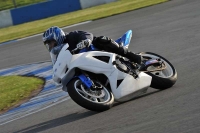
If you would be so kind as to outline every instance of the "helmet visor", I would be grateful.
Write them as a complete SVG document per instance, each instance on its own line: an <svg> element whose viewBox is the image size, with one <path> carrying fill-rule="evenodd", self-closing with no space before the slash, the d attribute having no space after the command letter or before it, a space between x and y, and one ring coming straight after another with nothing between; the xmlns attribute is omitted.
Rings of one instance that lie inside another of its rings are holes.
<svg viewBox="0 0 200 133"><path fill-rule="evenodd" d="M44 44L48 51L50 52L51 50L49 46L49 44Z"/></svg>
<svg viewBox="0 0 200 133"><path fill-rule="evenodd" d="M49 41L45 41L44 44L48 51L50 52L52 49L52 48L56 46L56 44L55 40L47 40Z"/></svg>

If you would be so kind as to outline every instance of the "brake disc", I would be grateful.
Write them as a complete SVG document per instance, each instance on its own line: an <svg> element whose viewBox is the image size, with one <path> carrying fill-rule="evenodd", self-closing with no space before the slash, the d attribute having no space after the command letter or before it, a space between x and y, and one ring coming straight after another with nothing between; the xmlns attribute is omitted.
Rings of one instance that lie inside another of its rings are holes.
<svg viewBox="0 0 200 133"><path fill-rule="evenodd" d="M94 91L90 89L89 92L87 89L86 91L84 87L81 83L81 88L85 94L86 94L92 97L97 98L101 98L105 96L105 91L103 90L96 90ZM97 93L100 93L100 95L97 95ZM91 92L91 93L90 94L90 92Z"/></svg>

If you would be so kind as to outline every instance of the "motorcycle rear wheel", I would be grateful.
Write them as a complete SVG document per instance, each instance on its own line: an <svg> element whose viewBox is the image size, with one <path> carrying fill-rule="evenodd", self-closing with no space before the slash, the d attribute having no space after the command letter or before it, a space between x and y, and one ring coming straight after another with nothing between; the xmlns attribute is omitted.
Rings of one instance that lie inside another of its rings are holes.
<svg viewBox="0 0 200 133"><path fill-rule="evenodd" d="M85 86L79 78L74 78L68 83L67 87L68 93L73 100L79 105L85 108L90 110L99 112L107 110L111 108L114 102L114 97L112 93L106 88L104 86L102 90L96 90L98 91L92 90L90 89ZM99 85L101 84L99 83L98 83ZM93 82L95 82L94 80Z"/></svg>
<svg viewBox="0 0 200 133"><path fill-rule="evenodd" d="M177 72L173 65L166 59L163 57L157 54L150 52L142 52L138 54L142 55L145 58L146 57L150 59L155 59L159 58L165 63L166 67L165 69L161 71L151 72L144 72L147 74L151 76L152 76L152 81L150 86L153 88L163 90L171 87L176 83L177 79ZM147 71L154 68L152 67L154 66L149 66L151 67L147 68Z"/></svg>

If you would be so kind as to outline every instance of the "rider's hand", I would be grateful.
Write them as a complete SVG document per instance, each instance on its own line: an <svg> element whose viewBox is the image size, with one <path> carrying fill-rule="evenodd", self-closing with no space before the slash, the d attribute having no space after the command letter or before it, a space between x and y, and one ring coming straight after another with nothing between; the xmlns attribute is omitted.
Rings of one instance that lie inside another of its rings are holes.
<svg viewBox="0 0 200 133"><path fill-rule="evenodd" d="M82 49L86 47L89 47L92 41L89 39L85 39L87 40L84 40L81 42L77 44L77 48L80 49Z"/></svg>

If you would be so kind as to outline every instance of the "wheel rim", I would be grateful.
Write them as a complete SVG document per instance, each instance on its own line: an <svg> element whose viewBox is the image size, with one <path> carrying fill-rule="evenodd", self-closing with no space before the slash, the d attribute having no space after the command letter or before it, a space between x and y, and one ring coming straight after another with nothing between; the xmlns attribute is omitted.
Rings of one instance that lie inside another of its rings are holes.
<svg viewBox="0 0 200 133"><path fill-rule="evenodd" d="M102 90L94 91L90 90L92 89L87 89L85 85L79 80L77 80L76 82L75 80L74 87L76 91L77 91L80 96L89 101L96 103L105 103L109 101L111 97L111 96L108 90L107 90L104 86Z"/></svg>
<svg viewBox="0 0 200 133"><path fill-rule="evenodd" d="M165 64L166 68L165 69L160 71L150 72L151 73L155 75L156 76L164 78L168 78L173 76L174 74L173 68L172 67L166 60L159 56L154 55L145 53L146 54L140 54L143 56L150 57L152 59L156 59L160 58L162 62L163 61ZM151 66L147 68L147 71L153 70L156 68L153 66Z"/></svg>

